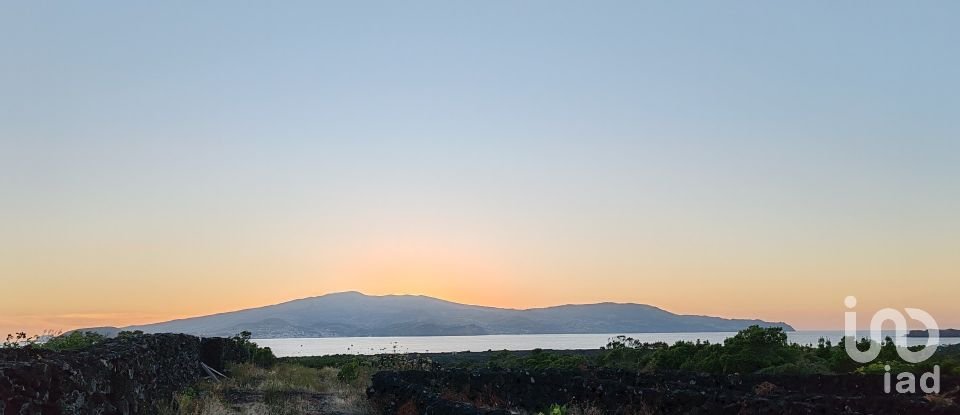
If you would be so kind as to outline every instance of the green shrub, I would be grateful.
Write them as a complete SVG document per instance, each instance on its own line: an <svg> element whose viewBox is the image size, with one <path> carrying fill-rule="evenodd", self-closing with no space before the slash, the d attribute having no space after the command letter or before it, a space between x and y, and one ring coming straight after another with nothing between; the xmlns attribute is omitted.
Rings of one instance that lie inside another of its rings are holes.
<svg viewBox="0 0 960 415"><path fill-rule="evenodd" d="M128 339L138 337L144 335L144 332L140 330L137 330L133 331L121 331L115 336L119 339Z"/></svg>
<svg viewBox="0 0 960 415"><path fill-rule="evenodd" d="M568 413L567 407L565 405L561 405L554 403L544 412L537 412L536 415L567 415Z"/></svg>
<svg viewBox="0 0 960 415"><path fill-rule="evenodd" d="M41 346L44 348L57 351L78 350L83 349L105 341L106 337L100 334L93 332L85 332L75 331L68 334L58 336L50 339Z"/></svg>
<svg viewBox="0 0 960 415"><path fill-rule="evenodd" d="M277 358L269 347L260 347L251 341L252 332L246 331L242 331L241 333L231 338L236 354L237 363L252 363L258 366L267 368L271 367L277 362Z"/></svg>
<svg viewBox="0 0 960 415"><path fill-rule="evenodd" d="M362 363L359 359L355 359L341 366L339 371L337 375L337 379L345 383L350 383L354 382L360 377Z"/></svg>
<svg viewBox="0 0 960 415"><path fill-rule="evenodd" d="M758 326L752 326L739 332L734 336L725 340L723 350L719 360L725 373L751 373L762 369L789 363L795 360L792 351L787 342L787 336L780 327L762 328Z"/></svg>
<svg viewBox="0 0 960 415"><path fill-rule="evenodd" d="M860 367L856 371L856 373L869 374L882 374L887 373L885 367L890 365L890 372L895 373L908 372L915 373L923 371L918 365L905 362L899 360L883 361L878 360Z"/></svg>
<svg viewBox="0 0 960 415"><path fill-rule="evenodd" d="M722 370L721 359L724 348L718 344L712 344L708 342L686 342L680 341L671 346L657 349L653 351L649 361L648 367L655 370L683 370L701 372L718 372Z"/></svg>

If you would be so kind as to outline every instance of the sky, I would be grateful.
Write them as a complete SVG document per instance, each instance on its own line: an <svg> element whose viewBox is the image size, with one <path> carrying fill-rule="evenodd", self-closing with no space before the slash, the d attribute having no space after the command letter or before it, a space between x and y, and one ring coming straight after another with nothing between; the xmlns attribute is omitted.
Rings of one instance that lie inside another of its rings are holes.
<svg viewBox="0 0 960 415"><path fill-rule="evenodd" d="M925 309L944 327L960 327L960 254L960 5L954 2L813 1L809 2L417 1L398 2L336 1L324 2L19 2L0 5L0 333L141 323L241 309L350 289L372 294L423 294L459 302L517 308L606 301L648 303L674 312L785 321L800 329L841 328L846 295L855 295L862 315L884 307Z"/></svg>

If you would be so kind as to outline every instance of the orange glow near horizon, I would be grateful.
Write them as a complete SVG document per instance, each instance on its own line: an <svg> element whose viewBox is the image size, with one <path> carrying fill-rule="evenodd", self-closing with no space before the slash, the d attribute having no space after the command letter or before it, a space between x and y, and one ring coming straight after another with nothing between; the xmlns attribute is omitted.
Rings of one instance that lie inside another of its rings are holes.
<svg viewBox="0 0 960 415"><path fill-rule="evenodd" d="M923 286L895 284L907 275L949 288L957 283L946 277L954 258L923 252L926 267L911 267L903 259L916 253L898 246L866 249L858 245L796 246L793 259L748 238L739 244L726 244L723 238L688 243L687 239L660 235L654 240L623 238L591 243L593 251L582 251L581 241L559 242L544 238L509 238L503 229L420 221L391 227L380 223L375 232L336 238L339 243L318 248L310 232L293 238L270 238L271 244L236 245L208 248L206 240L165 241L165 256L154 255L149 245L105 243L95 245L64 242L47 245L58 261L21 247L14 247L15 260L0 262L0 273L25 276L4 284L12 292L20 293L0 303L0 332L66 330L82 327L132 325L238 310L340 291L359 291L371 295L420 294L460 303L512 308L532 308L574 303L625 302L650 304L675 313L783 321L799 329L839 329L842 323L842 299L847 295L859 296L862 310L913 307L928 309L945 327L958 325L956 304L947 290L930 291ZM697 248L696 262L686 253ZM444 230L447 226L457 229L453 234ZM897 249L897 256L884 252Z"/></svg>
<svg viewBox="0 0 960 415"><path fill-rule="evenodd" d="M419 291L415 289L396 291L387 288L380 290L358 290L346 288L330 292L359 291L369 295L424 295L459 303L517 309L535 308L566 304L583 304L601 302L642 303L652 305L679 314L707 315L730 318L757 318L769 321L785 321L799 330L837 330L842 328L842 314L845 310L840 302L825 304L807 309L807 305L795 304L791 307L785 307L788 303L763 305L747 304L740 307L733 307L727 302L711 302L693 298L680 303L658 302L632 298L628 296L591 298L587 296L573 296L552 302L532 299L518 302L520 296L502 295L487 293L468 293L469 289L429 290ZM38 333L46 331L63 331L86 327L113 326L120 327L158 322L275 304L305 297L285 297L257 299L248 295L246 301L222 306L213 305L199 306L195 304L169 305L182 311L178 313L140 313L136 312L84 313L45 315L17 315L0 319L0 327L5 334L23 331ZM891 305L873 301L859 304L861 327L867 327L869 310L874 310ZM948 308L927 309L935 316L951 315ZM908 302L899 308L909 306ZM326 293L314 293L321 296Z"/></svg>
<svg viewBox="0 0 960 415"><path fill-rule="evenodd" d="M47 286L25 285L13 288L22 292L38 290L32 299L9 299L1 306L0 332L66 330L83 327L134 325L237 310L341 291L358 291L371 295L409 294L425 295L459 303L520 309L612 301L650 304L674 313L784 321L799 329L839 329L842 324L842 298L853 293L861 299L859 308L865 312L885 307L924 307L944 324L953 325L954 304L946 293L930 296L920 292L867 284L868 278L839 281L810 274L804 268L794 265L781 269L757 261L753 268L716 263L693 266L675 263L609 261L610 266L593 268L601 277L579 278L591 265L572 257L563 262L565 269L536 256L513 255L481 244L454 243L428 244L421 238L405 243L398 240L366 244L364 250L335 252L336 259L315 263L311 255L289 257L282 276L272 275L266 258L189 273L179 278L150 277L138 280L100 279L101 283L61 279ZM783 278L805 282L785 289L783 285L758 276L779 273ZM93 266L87 272L102 274L117 264ZM890 267L877 278L894 279L900 271ZM700 278L703 269L713 269L713 279ZM851 274L850 262L834 263L834 267L849 267L842 271ZM111 271L130 272L125 266ZM631 275L660 275L643 278Z"/></svg>

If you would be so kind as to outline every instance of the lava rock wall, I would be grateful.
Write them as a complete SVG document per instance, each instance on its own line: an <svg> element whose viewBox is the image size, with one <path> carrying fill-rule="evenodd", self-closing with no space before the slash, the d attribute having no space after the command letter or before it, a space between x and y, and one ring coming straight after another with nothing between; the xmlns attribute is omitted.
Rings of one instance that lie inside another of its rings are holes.
<svg viewBox="0 0 960 415"><path fill-rule="evenodd" d="M943 377L944 392L935 402L920 394L904 395L883 393L881 376L846 375L774 376L707 375L677 373L641 373L609 369L584 371L572 370L534 370L486 369L471 370L449 369L428 371L384 371L374 374L368 396L389 414L418 413L436 415L488 415L504 413L510 409L522 409L529 413L546 412L552 404L581 405L607 413L708 414L824 414L845 413L868 414L959 414L960 377Z"/></svg>
<svg viewBox="0 0 960 415"><path fill-rule="evenodd" d="M80 351L56 352L33 347L18 349L0 350L0 415L65 414L97 415L102 414L150 414L156 412L158 402L171 398L174 392L197 382L203 374L200 365L202 347L216 339L201 339L193 336L172 334L159 334L113 339ZM206 347L209 353L216 353L217 345Z"/></svg>

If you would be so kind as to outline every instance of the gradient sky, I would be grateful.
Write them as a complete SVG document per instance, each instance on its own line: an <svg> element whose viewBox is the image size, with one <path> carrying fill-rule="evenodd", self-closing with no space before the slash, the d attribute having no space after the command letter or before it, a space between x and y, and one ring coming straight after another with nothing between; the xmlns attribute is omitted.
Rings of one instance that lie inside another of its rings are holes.
<svg viewBox="0 0 960 415"><path fill-rule="evenodd" d="M924 307L945 326L960 326L960 80L960 4L953 2L810 1L658 2L483 1L327 2L96 2L6 2L0 11L0 332L139 323L238 309L337 291L426 294L460 302L512 307L605 301L650 303L675 312L782 320L807 329L841 327L844 296L857 295L864 313L882 307Z"/></svg>

